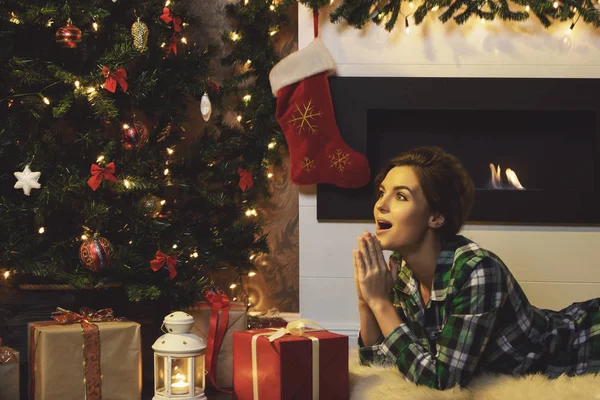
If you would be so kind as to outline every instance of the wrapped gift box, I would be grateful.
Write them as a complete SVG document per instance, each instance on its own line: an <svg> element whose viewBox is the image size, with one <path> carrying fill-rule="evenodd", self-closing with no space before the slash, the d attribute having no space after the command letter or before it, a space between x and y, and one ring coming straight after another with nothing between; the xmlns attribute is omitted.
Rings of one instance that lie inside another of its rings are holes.
<svg viewBox="0 0 600 400"><path fill-rule="evenodd" d="M0 400L19 400L19 386L20 382L19 377L19 353L8 347L2 345L1 338L0 340Z"/></svg>
<svg viewBox="0 0 600 400"><path fill-rule="evenodd" d="M63 324L45 321L29 323L29 338L30 380L31 400L80 400L86 398L86 387L84 381L84 356L82 327L81 323ZM119 400L132 400L141 398L141 355L140 324L128 321L119 322L95 322L99 331L99 347L101 383L100 387L102 399Z"/></svg>
<svg viewBox="0 0 600 400"><path fill-rule="evenodd" d="M218 354L217 365L216 383L221 388L233 388L233 332L247 330L248 317L246 305L240 302L231 302L229 305L229 315L226 330L220 350ZM186 311L195 318L195 322L192 331L203 339L208 343L209 328L211 312L211 305L207 302L200 302ZM223 310L218 310L219 318L217 321L217 327L220 320Z"/></svg>
<svg viewBox="0 0 600 400"><path fill-rule="evenodd" d="M326 331L306 331L304 336L286 335L272 342L268 340L268 335L274 333L275 329L261 329L242 332L235 332L233 336L234 362L233 372L235 398L239 400L252 400L256 398L263 400L314 399L313 393L318 393L319 400L347 400L349 396L348 353L348 337Z"/></svg>

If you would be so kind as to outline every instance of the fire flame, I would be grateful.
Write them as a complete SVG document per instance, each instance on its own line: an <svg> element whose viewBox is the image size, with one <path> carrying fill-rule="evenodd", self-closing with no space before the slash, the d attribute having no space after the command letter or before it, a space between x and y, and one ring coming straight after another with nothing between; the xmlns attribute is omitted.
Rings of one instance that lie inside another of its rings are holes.
<svg viewBox="0 0 600 400"><path fill-rule="evenodd" d="M491 175L491 184L494 189L504 189L502 182L501 171L502 171L500 165L496 166L491 163L489 164ZM509 188L513 189L522 190L526 190L521 184L514 170L507 168L505 172L509 184Z"/></svg>

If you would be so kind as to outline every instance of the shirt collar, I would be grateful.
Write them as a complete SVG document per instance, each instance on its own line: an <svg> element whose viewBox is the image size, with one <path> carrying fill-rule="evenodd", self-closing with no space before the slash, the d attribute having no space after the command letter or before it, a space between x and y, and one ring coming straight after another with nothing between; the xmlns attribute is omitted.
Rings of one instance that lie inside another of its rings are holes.
<svg viewBox="0 0 600 400"><path fill-rule="evenodd" d="M457 250L467 244L472 244L472 242L460 235L456 236L442 243L442 247L437 262L433 280L433 286L430 299L434 301L441 301L445 300L451 280L450 275L458 254ZM412 295L416 293L419 285L411 270L398 253L394 253L391 255L401 262L401 266L398 275L398 279L393 290L402 292L408 295Z"/></svg>

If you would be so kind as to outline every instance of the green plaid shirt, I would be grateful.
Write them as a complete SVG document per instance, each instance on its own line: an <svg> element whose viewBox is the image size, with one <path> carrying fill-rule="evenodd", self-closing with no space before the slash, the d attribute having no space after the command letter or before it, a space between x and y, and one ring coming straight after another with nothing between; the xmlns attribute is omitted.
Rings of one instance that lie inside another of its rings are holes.
<svg viewBox="0 0 600 400"><path fill-rule="evenodd" d="M375 346L364 346L359 334L359 356L362 364L395 364L401 373L410 381L433 388L446 389L457 385L465 386L477 371L519 374L539 372L553 378L563 373L571 375L587 372L600 372L600 298L574 304L560 311L542 310L531 305L521 288L508 269L496 255L479 247L471 241L461 236L457 236L444 244L437 263L429 304L424 306L419 290L419 283L403 261L392 295L394 305L403 322L385 338L381 337Z"/></svg>

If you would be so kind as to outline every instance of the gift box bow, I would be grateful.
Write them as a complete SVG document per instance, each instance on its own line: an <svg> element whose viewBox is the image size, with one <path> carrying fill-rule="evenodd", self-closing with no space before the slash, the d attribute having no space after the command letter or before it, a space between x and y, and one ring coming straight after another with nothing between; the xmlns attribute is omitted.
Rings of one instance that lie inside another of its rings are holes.
<svg viewBox="0 0 600 400"><path fill-rule="evenodd" d="M51 318L61 324L68 324L85 322L89 323L98 322L113 322L122 321L124 318L118 318L113 315L113 310L109 308L101 309L97 311L86 307L81 308L79 313L78 313L59 307L58 306L56 311L52 313Z"/></svg>

